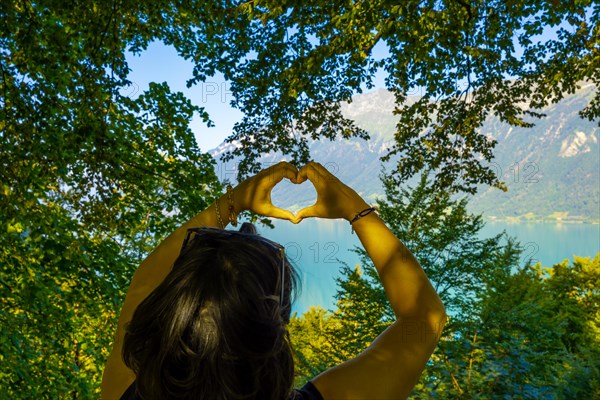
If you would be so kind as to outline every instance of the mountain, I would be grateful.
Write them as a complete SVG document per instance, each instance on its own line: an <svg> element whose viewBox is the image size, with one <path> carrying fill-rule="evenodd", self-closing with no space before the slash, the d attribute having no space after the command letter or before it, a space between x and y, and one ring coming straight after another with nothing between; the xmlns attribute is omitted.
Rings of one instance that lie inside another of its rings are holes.
<svg viewBox="0 0 600 400"><path fill-rule="evenodd" d="M508 188L507 192L487 186L480 186L476 195L469 195L469 210L490 219L502 219L600 221L600 154L598 121L592 122L580 118L578 112L588 104L597 88L589 83L562 101L541 110L547 116L531 122L535 123L534 128L515 128L502 123L497 118L489 118L479 131L499 141L494 150L495 158L491 164ZM397 118L392 114L395 106L393 94L383 89L355 96L352 102L342 106L343 114L370 133L371 140L356 139L335 141L325 140L309 140L310 155L318 161L367 200L373 202L376 197L383 197L383 188L378 176L382 166L380 159L392 147ZM272 194L273 204L294 211L314 203L316 193L309 183L297 186L285 181L274 188ZM223 143L216 148L209 151L230 180L234 180L236 161L230 161L224 167L217 156L236 145ZM266 167L283 159L280 153L263 156L259 161ZM383 164L389 170L394 166L398 156ZM406 183L412 187L416 182L416 177Z"/></svg>
<svg viewBox="0 0 600 400"><path fill-rule="evenodd" d="M594 85L588 84L559 103L547 107L543 111L547 116L536 121L534 128L514 128L501 123L496 119L489 119L481 129L483 133L498 140L495 152L494 165L498 174L503 176L509 190L505 193L496 189L484 188L471 200L471 209L475 212L481 212L490 217L511 218L528 215L524 218L537 218L583 220L600 220L600 162L598 121L594 122L581 119L578 114L590 101L596 89Z"/></svg>

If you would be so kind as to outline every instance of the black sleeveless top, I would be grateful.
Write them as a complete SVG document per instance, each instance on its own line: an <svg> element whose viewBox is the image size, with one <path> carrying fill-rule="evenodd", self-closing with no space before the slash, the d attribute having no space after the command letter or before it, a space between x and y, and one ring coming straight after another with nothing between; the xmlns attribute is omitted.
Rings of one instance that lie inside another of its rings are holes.
<svg viewBox="0 0 600 400"><path fill-rule="evenodd" d="M294 393L290 400L324 400L322 396L315 386L309 381L302 388L294 390ZM135 394L136 385L135 380L121 397L120 400L140 400Z"/></svg>

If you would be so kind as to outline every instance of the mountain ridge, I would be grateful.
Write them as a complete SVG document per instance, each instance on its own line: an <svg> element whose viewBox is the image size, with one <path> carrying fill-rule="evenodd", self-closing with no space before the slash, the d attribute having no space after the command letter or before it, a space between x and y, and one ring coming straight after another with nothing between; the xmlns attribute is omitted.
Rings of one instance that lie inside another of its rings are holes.
<svg viewBox="0 0 600 400"><path fill-rule="evenodd" d="M547 116L533 121L536 125L531 128L512 127L499 122L497 118L488 118L479 131L498 142L494 150L494 159L490 165L509 188L506 193L488 186L480 186L476 195L469 195L469 212L483 214L485 219L502 220L600 222L600 145L598 123L581 119L577 113L588 104L596 88L594 85L584 85L578 90L564 99L541 110ZM393 146L397 116L392 114L395 106L393 94L383 89L355 96L351 103L342 104L342 113L368 132L372 140L356 138L336 141L324 140L308 140L311 157L321 163L345 183L354 189L368 201L374 203L376 199L384 196L384 190L378 176L383 165L388 169L393 168L399 157L393 157L383 164L379 159ZM278 184L272 191L273 203L294 212L313 203L317 196L313 188L308 191L302 187ZM260 157L259 162L266 167L284 159L279 152ZM209 152L219 164L219 154L238 144L223 143ZM226 168L232 181L238 160L232 160ZM404 184L412 187L416 184L418 177L414 177ZM411 102L419 97L412 96L407 100Z"/></svg>

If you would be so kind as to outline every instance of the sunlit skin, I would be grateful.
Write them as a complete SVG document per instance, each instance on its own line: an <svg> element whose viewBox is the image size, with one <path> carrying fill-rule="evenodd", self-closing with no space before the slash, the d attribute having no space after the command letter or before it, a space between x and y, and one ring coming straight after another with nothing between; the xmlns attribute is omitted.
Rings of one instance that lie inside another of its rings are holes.
<svg viewBox="0 0 600 400"><path fill-rule="evenodd" d="M372 212L353 223L354 230L376 267L397 320L389 327L358 356L326 371L313 379L314 384L326 400L341 399L399 399L407 397L421 374L438 341L446 316L442 303L422 268L412 254L394 235L376 213ZM313 217L333 219L341 218L351 221L356 214L370 206L355 191L340 181L319 163L312 162L299 169L286 162L281 162L240 183L231 193L236 212L250 210L261 215L300 223L302 219ZM187 229L194 227L219 227L214 203L165 238L142 263L134 275L121 310L113 349L105 368L102 383L102 397L108 400L118 399L135 380L135 374L122 362L121 353L125 326L131 319L136 308L166 277L179 254ZM285 178L297 185L309 179L317 191L317 202L295 214L272 205L270 194L273 187ZM228 201L226 194L218 200L223 221L227 223Z"/></svg>

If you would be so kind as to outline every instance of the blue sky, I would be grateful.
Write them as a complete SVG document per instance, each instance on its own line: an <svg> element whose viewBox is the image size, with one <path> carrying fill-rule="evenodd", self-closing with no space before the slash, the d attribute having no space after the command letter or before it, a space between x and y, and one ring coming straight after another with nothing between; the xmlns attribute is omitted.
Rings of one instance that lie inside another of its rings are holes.
<svg viewBox="0 0 600 400"><path fill-rule="evenodd" d="M186 82L192 76L193 64L179 56L174 48L155 41L140 55L127 54L127 61L131 70L128 78L132 83L131 96L136 96L148 89L149 82L167 82L172 91L180 91L196 105L205 108L216 126L209 129L196 114L191 124L191 128L194 133L202 151L207 151L219 145L230 133L235 122L241 120L242 114L228 105L232 97L228 90L228 86L222 76L216 76L204 83L187 89Z"/></svg>
<svg viewBox="0 0 600 400"><path fill-rule="evenodd" d="M228 89L228 82L224 81L223 76L218 75L209 79L205 83L186 88L186 82L192 75L193 63L179 56L174 48L155 41L147 49L139 55L127 54L127 61L131 70L128 78L132 83L131 87L122 91L134 97L148 89L149 82L167 82L172 91L181 91L193 104L205 108L216 127L209 128L203 123L200 117L196 115L191 124L191 128L202 151L207 151L219 145L230 134L235 123L241 120L243 113L229 106L232 96ZM384 87L384 76L381 72L374 80L375 86L374 90ZM386 50L383 45L374 47L374 51L379 57L385 56Z"/></svg>

